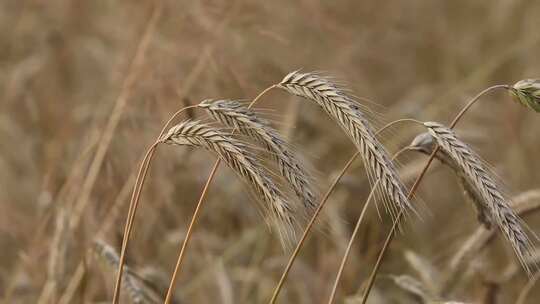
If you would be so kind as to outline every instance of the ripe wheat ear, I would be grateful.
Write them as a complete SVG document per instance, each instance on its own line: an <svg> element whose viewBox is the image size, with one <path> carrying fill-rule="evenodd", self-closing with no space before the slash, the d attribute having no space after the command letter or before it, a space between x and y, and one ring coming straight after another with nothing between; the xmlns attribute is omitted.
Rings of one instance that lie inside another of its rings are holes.
<svg viewBox="0 0 540 304"><path fill-rule="evenodd" d="M429 133L436 139L437 143L442 150L450 156L450 157L465 175L472 188L480 195L485 206L491 222L497 225L513 249L524 270L529 274L531 273L530 267L525 261L526 257L530 255L532 246L530 240L521 225L521 220L511 208L507 198L503 194L489 171L484 165L480 158L467 144L462 141L455 135L454 131L441 124L434 122L427 122L423 124L428 128Z"/></svg>
<svg viewBox="0 0 540 304"><path fill-rule="evenodd" d="M289 183L304 204L303 208L306 213L310 213L317 207L315 191L310 175L302 163L296 156L293 150L289 148L288 144L278 132L270 126L269 122L261 118L252 110L236 101L230 100L205 100L199 104L199 107L204 108L210 115L223 124L236 129L243 134L264 145L265 149L270 152L277 163L281 174Z"/></svg>
<svg viewBox="0 0 540 304"><path fill-rule="evenodd" d="M371 181L380 180L380 187L382 191L386 210L395 218L401 211L406 212L413 209L405 192L405 187L398 175L397 171L386 150L376 137L372 127L361 110L361 106L341 88L326 77L322 77L314 73L301 73L296 71L287 75L277 86L292 94L314 101L341 127L361 153Z"/></svg>
<svg viewBox="0 0 540 304"><path fill-rule="evenodd" d="M174 126L162 137L161 141L168 144L202 147L214 153L222 160L244 181L255 191L266 204L265 209L267 215L279 235L280 239L285 247L289 247L295 240L297 222L294 216L293 210L264 167L249 151L247 146L241 141L224 132L197 121L185 121Z"/></svg>
<svg viewBox="0 0 540 304"><path fill-rule="evenodd" d="M489 208L483 200L482 195L479 193L471 182L466 173L445 150L439 149L435 156L439 161L451 169L457 177L458 183L462 189L463 193L467 200L471 202L477 213L477 218L480 223L484 225L488 230L492 225L489 214ZM409 146L411 150L418 151L429 156L435 148L437 144L435 138L428 132L424 132L416 136Z"/></svg>

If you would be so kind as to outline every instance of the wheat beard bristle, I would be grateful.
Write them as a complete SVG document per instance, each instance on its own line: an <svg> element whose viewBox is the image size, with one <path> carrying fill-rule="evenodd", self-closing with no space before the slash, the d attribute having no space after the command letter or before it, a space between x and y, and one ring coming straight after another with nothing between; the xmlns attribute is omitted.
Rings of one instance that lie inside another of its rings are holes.
<svg viewBox="0 0 540 304"><path fill-rule="evenodd" d="M465 143L458 139L452 130L436 122L427 122L423 124L428 128L429 133L435 138L440 148L446 152L461 169L466 175L475 189L481 196L483 201L487 207L491 221L497 225L511 245L517 257L525 271L530 274L530 268L525 262L525 257L530 255L532 247L529 238L520 224L521 220L511 208L507 200L498 188L497 184L491 176L489 170L485 168L483 163L478 155Z"/></svg>
<svg viewBox="0 0 540 304"><path fill-rule="evenodd" d="M255 112L238 102L230 100L205 100L198 105L203 108L216 120L232 128L236 128L243 134L264 145L266 150L270 152L277 163L282 176L289 182L296 194L303 202L305 211L313 211L317 206L316 198L312 180L304 167L279 133L270 126L269 122L258 117Z"/></svg>
<svg viewBox="0 0 540 304"><path fill-rule="evenodd" d="M405 187L398 175L395 167L383 145L377 139L372 128L357 104L352 98L347 96L337 85L325 78L313 73L300 73L296 71L289 74L280 82L278 86L290 93L314 101L325 110L330 117L336 121L349 137L361 153L372 183L379 179L379 189L382 189L385 208L390 215L395 219L400 211L406 214L408 210L413 210L405 191Z"/></svg>
<svg viewBox="0 0 540 304"><path fill-rule="evenodd" d="M197 121L186 121L170 128L167 134L160 140L168 144L202 147L216 154L222 160L244 181L258 194L267 205L265 209L279 235L283 245L288 248L294 241L296 236L295 231L296 222L291 208L281 192L269 176L264 167L253 157L244 143L226 133Z"/></svg>

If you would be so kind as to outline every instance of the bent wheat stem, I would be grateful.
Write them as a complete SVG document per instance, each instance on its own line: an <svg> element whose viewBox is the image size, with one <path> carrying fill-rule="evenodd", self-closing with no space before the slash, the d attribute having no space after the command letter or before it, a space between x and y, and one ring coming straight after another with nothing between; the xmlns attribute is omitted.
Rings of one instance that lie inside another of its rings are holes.
<svg viewBox="0 0 540 304"><path fill-rule="evenodd" d="M123 269L125 261L125 256L129 239L132 229L132 227L138 206L141 193L151 162L153 159L156 147L159 143L159 139L165 132L172 121L179 115L188 109L196 107L197 106L188 106L179 110L171 116L171 117L164 125L156 141L147 151L141 163L135 182L129 207L124 231L121 251L113 298L113 303L118 303L121 283L123 273Z"/></svg>
<svg viewBox="0 0 540 304"><path fill-rule="evenodd" d="M390 231L380 252L373 270L368 280L368 284L361 303L364 304L366 303L382 261L391 241L392 241L394 234L403 214L404 213L400 211ZM507 85L495 85L486 89L479 93L465 105L455 117L449 126L452 130L468 110L483 96L492 91L503 89L507 90L511 88ZM413 196L428 169L440 148L437 145L431 154L426 164L412 186L408 195L409 199Z"/></svg>
<svg viewBox="0 0 540 304"><path fill-rule="evenodd" d="M337 273L328 303L329 304L333 303L342 274L346 263L350 254L350 250L352 249L352 245L356 237L369 205L375 192L376 188L379 184L379 179L374 184L365 203L359 216L352 234L350 238L345 252L341 261L339 269ZM393 161L403 153L409 149L408 147L404 147L393 155L392 160ZM410 119L405 119L400 121L410 121ZM413 121L421 123L419 121L413 120Z"/></svg>
<svg viewBox="0 0 540 304"><path fill-rule="evenodd" d="M166 295L165 304L169 304L172 298L175 287L176 280L180 270L185 254L185 252L192 234L193 228L195 225L203 203L206 197L207 191L214 178L217 171L222 161L218 158L214 164L213 168L208 177L194 212L187 230L186 236L182 244L172 276L170 282ZM253 107L260 98L272 89L277 86L273 85L264 90L255 97L248 107L249 108ZM232 132L233 134L236 130L236 127Z"/></svg>

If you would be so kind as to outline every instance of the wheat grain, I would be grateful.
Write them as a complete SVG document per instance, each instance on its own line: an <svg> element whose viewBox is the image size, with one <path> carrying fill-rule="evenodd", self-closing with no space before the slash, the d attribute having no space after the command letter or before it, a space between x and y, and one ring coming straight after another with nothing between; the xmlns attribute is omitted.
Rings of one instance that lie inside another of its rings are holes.
<svg viewBox="0 0 540 304"><path fill-rule="evenodd" d="M284 247L291 245L295 237L295 221L292 208L264 168L249 151L247 146L241 141L224 132L197 121L185 121L174 126L162 137L161 141L168 144L202 147L214 153L228 165L237 175L254 189L256 193L260 195L267 206L265 209L279 235Z"/></svg>
<svg viewBox="0 0 540 304"><path fill-rule="evenodd" d="M521 225L521 220L512 209L488 170L485 167L479 156L465 143L458 139L454 132L450 129L436 122L427 122L423 124L427 127L429 132L436 140L441 149L446 152L466 175L471 185L478 193L482 197L482 201L489 212L490 221L498 226L507 240L511 245L518 259L526 272L530 275L530 267L525 262L525 257L530 255L531 245L530 240Z"/></svg>
<svg viewBox="0 0 540 304"><path fill-rule="evenodd" d="M218 121L232 128L236 128L243 134L263 144L265 147L273 156L278 165L280 171L283 176L290 184L299 198L303 201L306 211L313 211L316 207L316 198L314 188L310 175L279 133L270 126L269 122L257 116L255 112L238 102L230 100L205 100L199 104L199 107L206 109L208 113Z"/></svg>
<svg viewBox="0 0 540 304"><path fill-rule="evenodd" d="M372 182L379 180L383 194L385 209L395 218L400 211L412 210L412 207L405 193L405 188L398 175L395 167L383 145L377 139L372 128L361 109L361 107L338 86L326 78L313 73L302 73L295 71L287 75L277 86L292 94L314 101L342 128L361 153L369 175Z"/></svg>

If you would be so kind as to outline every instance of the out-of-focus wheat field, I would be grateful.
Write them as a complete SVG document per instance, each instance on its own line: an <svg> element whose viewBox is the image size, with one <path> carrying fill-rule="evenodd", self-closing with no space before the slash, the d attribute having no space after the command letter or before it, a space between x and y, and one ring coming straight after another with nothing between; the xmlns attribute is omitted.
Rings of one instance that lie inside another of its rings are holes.
<svg viewBox="0 0 540 304"><path fill-rule="evenodd" d="M179 108L210 98L228 98L248 101L293 70L322 71L345 85L356 96L372 99L376 104L360 101L379 113L376 125L406 117L448 124L466 101L490 85L505 84L540 76L540 2L528 0L482 1L373 1L244 1L121 1L7 0L0 1L0 297L1 303L111 303L116 272L92 252L96 240L120 250L129 200L140 161L168 118ZM222 166L210 188L177 282L175 303L267 303L289 256L261 217L254 196L228 167ZM465 199L452 171L435 162L422 182L414 202L420 217L410 217L391 245L367 303L425 303L397 284L395 276L406 275L418 280L431 270L430 283L439 285L455 255L479 226L474 210ZM165 146L159 147L146 182L127 255L127 265L163 294L166 290L189 220L216 157L200 149ZM483 97L458 125L459 134L491 165L512 196L540 187L540 116L513 101L508 94L498 91ZM362 162L358 159L331 196L316 230L307 240L279 298L279 303L326 303L341 259L370 187ZM312 170L321 194L356 150L340 128L313 103L273 89L258 104ZM468 303L514 303L529 280L506 244L499 236L468 260L457 285L441 299ZM336 303L357 304L392 222L379 206L380 213L373 205L355 243L338 290ZM392 153L406 145L423 129L415 124L403 124L383 134L382 141ZM409 187L428 158L412 152L400 157L400 174ZM524 218L531 230L540 233L540 216L533 213ZM524 303L540 302L540 284L535 285ZM199 109L186 116L208 119ZM129 293L122 289L121 303L130 303ZM410 265L411 256L418 258L424 266Z"/></svg>

